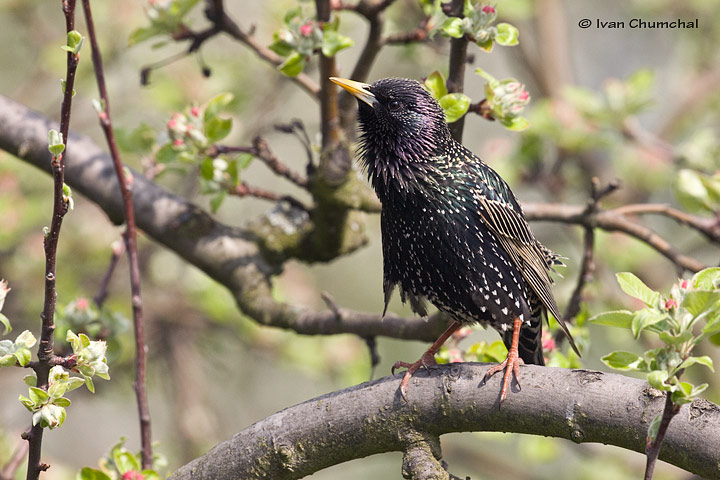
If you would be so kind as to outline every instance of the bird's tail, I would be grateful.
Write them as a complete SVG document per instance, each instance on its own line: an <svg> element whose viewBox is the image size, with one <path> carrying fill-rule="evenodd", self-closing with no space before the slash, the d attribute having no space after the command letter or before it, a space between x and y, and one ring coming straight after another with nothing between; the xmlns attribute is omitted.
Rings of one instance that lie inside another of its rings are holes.
<svg viewBox="0 0 720 480"><path fill-rule="evenodd" d="M544 313L541 302L537 302L533 307L531 313L530 325L523 323L519 334L518 351L520 358L527 364L544 365L544 359L542 343L542 324ZM504 345L509 349L512 343L513 331L510 329L503 333L502 337Z"/></svg>

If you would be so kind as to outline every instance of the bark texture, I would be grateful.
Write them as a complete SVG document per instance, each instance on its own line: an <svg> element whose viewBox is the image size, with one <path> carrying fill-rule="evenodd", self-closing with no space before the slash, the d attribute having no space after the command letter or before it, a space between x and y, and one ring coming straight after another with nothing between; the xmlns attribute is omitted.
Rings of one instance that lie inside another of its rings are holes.
<svg viewBox="0 0 720 480"><path fill-rule="evenodd" d="M407 441L413 438L433 439L445 433L471 431L497 431L543 435L569 439L577 443L588 442L610 444L643 453L648 425L664 405L664 395L641 380L594 371L525 366L520 369L521 391L514 390L498 410L499 375L483 385L482 380L488 366L481 364L450 364L417 373L409 385L407 404L401 399L398 390L401 375L384 378L319 397L281 411L249 427L178 470L170 478L174 480L222 479L298 479L329 466L383 452L404 451L407 459L413 458L413 451L434 443ZM671 423L660 453L661 459L705 478L720 480L720 407L704 399L683 407ZM414 471L418 463L406 462L403 470ZM433 455L425 455L426 462L438 455L439 448L431 448Z"/></svg>

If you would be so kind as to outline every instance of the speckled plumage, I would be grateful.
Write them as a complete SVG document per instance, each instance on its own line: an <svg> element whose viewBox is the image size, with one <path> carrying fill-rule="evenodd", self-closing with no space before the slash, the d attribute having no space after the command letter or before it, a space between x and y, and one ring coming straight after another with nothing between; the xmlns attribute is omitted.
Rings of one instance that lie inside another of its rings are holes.
<svg viewBox="0 0 720 480"><path fill-rule="evenodd" d="M558 258L535 239L511 190L502 178L479 158L451 137L443 112L435 100L415 80L391 78L379 80L366 88L374 96L372 106L365 101L359 101L360 139L360 159L382 203L381 223L383 248L385 308L394 289L398 286L403 301L409 301L414 311L423 316L427 315L426 299L462 323L479 323L498 329L509 349L515 317L523 322L520 332L519 355L526 363L543 364L541 337L542 319L548 309L556 318L574 346L551 292L550 270Z"/></svg>

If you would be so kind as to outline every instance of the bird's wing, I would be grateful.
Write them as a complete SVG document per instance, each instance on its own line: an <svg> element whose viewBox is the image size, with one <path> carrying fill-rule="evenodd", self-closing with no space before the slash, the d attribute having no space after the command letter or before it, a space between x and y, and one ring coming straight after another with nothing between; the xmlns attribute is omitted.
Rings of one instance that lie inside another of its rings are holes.
<svg viewBox="0 0 720 480"><path fill-rule="evenodd" d="M577 349L561 315L550 288L553 282L549 274L551 266L558 263L557 256L535 239L516 199L506 183L490 168L484 165L478 171L478 181L473 188L473 194L478 207L478 213L488 226L498 237L502 245L527 282L546 308L551 312L568 338L573 348L577 353Z"/></svg>

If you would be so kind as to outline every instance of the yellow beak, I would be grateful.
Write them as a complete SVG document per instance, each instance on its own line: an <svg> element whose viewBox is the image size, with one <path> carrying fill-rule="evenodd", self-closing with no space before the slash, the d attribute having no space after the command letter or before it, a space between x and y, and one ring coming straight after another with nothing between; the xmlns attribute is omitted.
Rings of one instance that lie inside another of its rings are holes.
<svg viewBox="0 0 720 480"><path fill-rule="evenodd" d="M335 77L329 77L330 80L341 87L360 100L372 107L374 107L378 102L374 94L366 89L371 85L351 80Z"/></svg>

